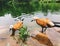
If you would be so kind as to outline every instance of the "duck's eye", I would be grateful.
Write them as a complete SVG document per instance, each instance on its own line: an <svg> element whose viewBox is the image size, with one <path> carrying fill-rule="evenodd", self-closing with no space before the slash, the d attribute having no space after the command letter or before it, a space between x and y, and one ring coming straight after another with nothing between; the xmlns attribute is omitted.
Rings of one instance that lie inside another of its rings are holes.
<svg viewBox="0 0 60 46"><path fill-rule="evenodd" d="M31 20L32 23L34 20Z"/></svg>

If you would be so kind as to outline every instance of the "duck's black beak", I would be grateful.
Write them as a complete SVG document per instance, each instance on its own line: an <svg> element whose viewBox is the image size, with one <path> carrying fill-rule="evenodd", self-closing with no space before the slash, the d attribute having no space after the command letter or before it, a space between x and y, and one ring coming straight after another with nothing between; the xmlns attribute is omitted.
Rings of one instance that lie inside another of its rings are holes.
<svg viewBox="0 0 60 46"><path fill-rule="evenodd" d="M9 30L9 33L12 29L11 27Z"/></svg>
<svg viewBox="0 0 60 46"><path fill-rule="evenodd" d="M34 20L31 20L32 23Z"/></svg>

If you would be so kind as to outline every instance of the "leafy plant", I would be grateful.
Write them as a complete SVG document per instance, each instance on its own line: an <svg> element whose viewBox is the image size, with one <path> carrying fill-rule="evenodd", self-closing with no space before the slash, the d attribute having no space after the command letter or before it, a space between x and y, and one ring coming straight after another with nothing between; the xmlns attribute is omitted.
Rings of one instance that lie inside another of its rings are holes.
<svg viewBox="0 0 60 46"><path fill-rule="evenodd" d="M28 36L29 36L27 29L26 25L25 27L24 25L19 31L19 37L24 43L26 41Z"/></svg>

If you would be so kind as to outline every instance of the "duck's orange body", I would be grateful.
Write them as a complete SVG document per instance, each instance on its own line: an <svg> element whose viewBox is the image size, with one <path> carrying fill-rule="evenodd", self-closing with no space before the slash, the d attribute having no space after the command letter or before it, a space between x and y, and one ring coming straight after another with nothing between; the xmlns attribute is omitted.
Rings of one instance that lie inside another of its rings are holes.
<svg viewBox="0 0 60 46"><path fill-rule="evenodd" d="M44 27L49 26L47 25L51 26L54 26L53 22L51 21L47 18L41 18L39 19L40 18L36 19L36 23L41 26Z"/></svg>
<svg viewBox="0 0 60 46"><path fill-rule="evenodd" d="M14 36L15 35L15 31L23 27L23 22L22 21L18 21L18 22L14 24L11 30L12 30L12 32L11 36Z"/></svg>
<svg viewBox="0 0 60 46"><path fill-rule="evenodd" d="M55 26L54 23L47 18L36 18L35 20L37 24L41 26L42 28L42 34L45 30L46 32L47 27L54 27ZM44 30L44 28L45 28L45 29Z"/></svg>
<svg viewBox="0 0 60 46"><path fill-rule="evenodd" d="M17 30L19 29L23 26L23 22L18 22L14 24L13 27L16 31Z"/></svg>

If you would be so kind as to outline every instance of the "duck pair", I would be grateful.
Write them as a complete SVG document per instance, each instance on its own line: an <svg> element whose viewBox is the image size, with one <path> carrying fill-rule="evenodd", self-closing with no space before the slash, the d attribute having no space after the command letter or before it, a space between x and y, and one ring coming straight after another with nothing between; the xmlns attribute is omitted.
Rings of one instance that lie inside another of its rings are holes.
<svg viewBox="0 0 60 46"><path fill-rule="evenodd" d="M50 20L47 18L43 18L33 17L33 21L32 19L31 22L36 21L36 23L42 27L42 31L41 31L43 34L44 30L45 32L47 28L58 27L60 27L60 25L56 25L59 24L60 24L59 22L54 22ZM10 30L12 30L12 32L11 36L14 36L15 35L15 31L18 30L23 27L23 23L24 17L21 22L19 19L18 22L13 25L10 26Z"/></svg>

